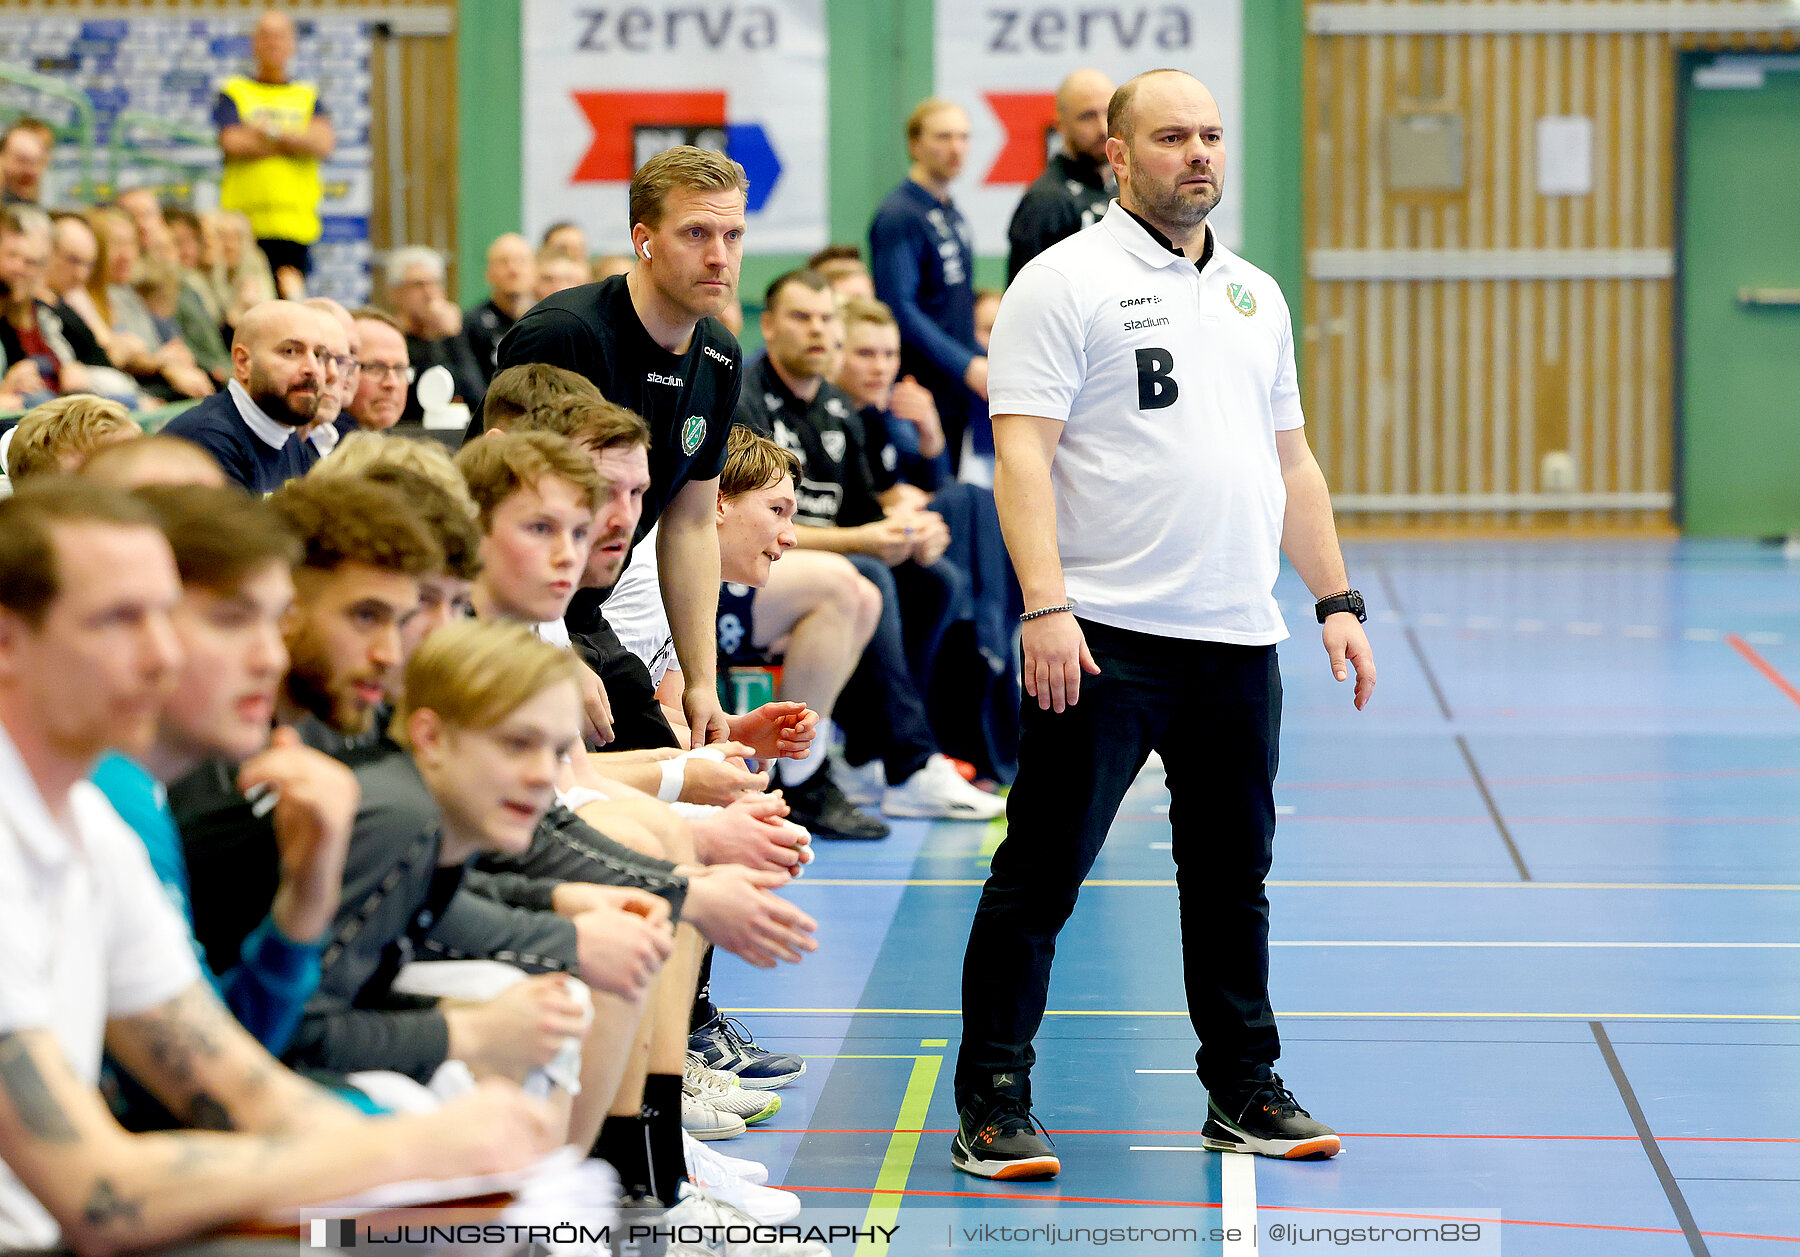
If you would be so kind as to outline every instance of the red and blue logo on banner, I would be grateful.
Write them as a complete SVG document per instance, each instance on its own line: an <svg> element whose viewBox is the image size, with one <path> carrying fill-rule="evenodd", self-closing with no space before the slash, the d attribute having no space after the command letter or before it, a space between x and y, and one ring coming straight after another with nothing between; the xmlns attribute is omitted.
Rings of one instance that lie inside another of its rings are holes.
<svg viewBox="0 0 1800 1257"><path fill-rule="evenodd" d="M572 96L593 129L592 143L569 178L571 183L628 183L643 160L674 145L690 144L723 152L743 166L750 182L747 210L754 214L765 206L781 176L782 166L762 124L728 121L727 94L722 91L575 91Z"/></svg>

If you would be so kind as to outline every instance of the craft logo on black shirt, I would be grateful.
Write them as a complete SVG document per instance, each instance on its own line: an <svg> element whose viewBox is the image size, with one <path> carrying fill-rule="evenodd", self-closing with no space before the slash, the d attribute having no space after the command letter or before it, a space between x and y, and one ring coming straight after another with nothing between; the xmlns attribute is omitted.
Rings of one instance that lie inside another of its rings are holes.
<svg viewBox="0 0 1800 1257"><path fill-rule="evenodd" d="M729 356L721 352L710 345L703 345L703 353L730 368L735 365Z"/></svg>

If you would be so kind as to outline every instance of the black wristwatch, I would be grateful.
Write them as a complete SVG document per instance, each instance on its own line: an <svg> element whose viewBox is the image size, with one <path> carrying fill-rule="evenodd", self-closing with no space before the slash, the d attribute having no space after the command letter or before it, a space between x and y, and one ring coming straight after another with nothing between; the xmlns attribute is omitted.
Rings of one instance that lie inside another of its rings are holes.
<svg viewBox="0 0 1800 1257"><path fill-rule="evenodd" d="M1330 615L1341 612L1350 612L1361 622L1366 623L1367 618L1363 597L1358 591L1350 590L1321 599L1316 603L1315 612L1319 623L1323 624Z"/></svg>

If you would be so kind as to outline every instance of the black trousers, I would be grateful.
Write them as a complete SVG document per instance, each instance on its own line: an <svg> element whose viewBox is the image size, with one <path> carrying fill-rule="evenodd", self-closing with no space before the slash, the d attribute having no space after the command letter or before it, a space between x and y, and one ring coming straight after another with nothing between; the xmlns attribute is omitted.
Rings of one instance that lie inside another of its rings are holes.
<svg viewBox="0 0 1800 1257"><path fill-rule="evenodd" d="M1115 819L1121 800L1153 747L1162 756L1171 793L1170 826L1179 897L1183 967L1190 1017L1199 1037L1198 1074L1210 1090L1228 1087L1279 1056L1279 1040L1268 996L1268 903L1265 891L1275 825L1272 785L1277 768L1281 691L1276 648L1155 637L1082 621L1082 628L1101 673L1083 676L1078 704L1062 712L1042 711L1029 695L1023 700L1019 774L1008 799L1008 832L993 859L971 930L963 974L963 1036L954 1083L959 1106L994 1089L993 1074L1013 1074L1016 1087L1036 1062L1032 1042L1044 1015L1056 940Z"/></svg>

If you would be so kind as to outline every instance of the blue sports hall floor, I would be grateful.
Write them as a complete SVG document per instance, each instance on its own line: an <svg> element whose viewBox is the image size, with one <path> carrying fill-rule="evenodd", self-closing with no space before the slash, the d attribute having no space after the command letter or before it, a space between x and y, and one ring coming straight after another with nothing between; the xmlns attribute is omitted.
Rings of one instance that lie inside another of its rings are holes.
<svg viewBox="0 0 1800 1257"><path fill-rule="evenodd" d="M1182 994L1164 779L1148 772L1134 785L1061 943L1034 1079L1037 1113L1054 1136L1065 1170L1054 1183L990 1183L949 1166L961 951L988 859L1004 825L902 822L882 844L827 844L791 897L819 918L821 950L801 967L766 973L720 958L714 994L768 1046L805 1055L810 1065L776 1120L721 1149L759 1159L809 1207L899 1227L890 1252L1050 1252L1049 1242L1004 1243L975 1224L1050 1217L1065 1226L1178 1216L1199 1230L1197 1244L1113 1243L1123 1252L1321 1252L1762 1255L1800 1251L1800 567L1753 543L1635 541L1369 543L1349 546L1381 675L1374 703L1359 715L1327 671L1303 586L1286 570L1277 591L1294 637L1282 646L1286 700L1272 907L1272 988L1285 1042L1280 1069L1304 1105L1345 1135L1338 1159L1289 1163L1199 1151L1204 1106ZM1481 1226L1454 1243L1332 1241L1320 1229L1438 1226Z"/></svg>

